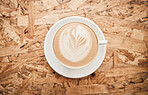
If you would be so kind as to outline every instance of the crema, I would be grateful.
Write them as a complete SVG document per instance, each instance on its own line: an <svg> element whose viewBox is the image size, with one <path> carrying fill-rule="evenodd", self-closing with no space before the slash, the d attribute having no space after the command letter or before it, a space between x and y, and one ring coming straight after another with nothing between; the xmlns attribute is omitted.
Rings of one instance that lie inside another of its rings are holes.
<svg viewBox="0 0 148 95"><path fill-rule="evenodd" d="M54 37L53 44L53 49L55 54L57 58L62 64L72 67L80 67L88 64L96 57L98 50L98 40L94 31L88 26L84 24L77 22L73 22L66 24L61 27L56 33Z"/></svg>

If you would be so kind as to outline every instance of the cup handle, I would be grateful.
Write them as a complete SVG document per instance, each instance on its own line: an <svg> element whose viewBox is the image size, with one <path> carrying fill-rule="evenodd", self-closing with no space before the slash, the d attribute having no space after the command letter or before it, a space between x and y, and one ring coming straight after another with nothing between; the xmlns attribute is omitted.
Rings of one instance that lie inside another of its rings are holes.
<svg viewBox="0 0 148 95"><path fill-rule="evenodd" d="M99 45L102 45L107 44L107 40L100 40L99 43Z"/></svg>

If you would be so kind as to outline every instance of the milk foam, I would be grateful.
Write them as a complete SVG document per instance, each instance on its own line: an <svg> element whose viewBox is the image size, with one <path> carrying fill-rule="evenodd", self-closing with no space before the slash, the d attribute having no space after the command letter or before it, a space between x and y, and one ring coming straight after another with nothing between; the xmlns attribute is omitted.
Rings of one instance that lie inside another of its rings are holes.
<svg viewBox="0 0 148 95"><path fill-rule="evenodd" d="M59 38L59 48L62 55L67 59L73 62L77 62L85 58L89 53L92 47L92 39L91 35L90 35L88 30L83 27L83 26L78 24L76 27L68 27L63 30Z"/></svg>

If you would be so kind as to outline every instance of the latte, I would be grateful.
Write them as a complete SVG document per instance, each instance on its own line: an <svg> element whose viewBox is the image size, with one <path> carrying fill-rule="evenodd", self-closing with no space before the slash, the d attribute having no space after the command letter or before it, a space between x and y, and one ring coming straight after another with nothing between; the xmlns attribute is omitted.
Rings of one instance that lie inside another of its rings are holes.
<svg viewBox="0 0 148 95"><path fill-rule="evenodd" d="M88 64L92 62L92 60L96 57L98 50L98 40L94 31L88 26L84 24L77 22L73 22L66 24L59 29L56 33L54 37L53 44L53 48L55 55L60 62L65 65L72 67L80 67Z"/></svg>

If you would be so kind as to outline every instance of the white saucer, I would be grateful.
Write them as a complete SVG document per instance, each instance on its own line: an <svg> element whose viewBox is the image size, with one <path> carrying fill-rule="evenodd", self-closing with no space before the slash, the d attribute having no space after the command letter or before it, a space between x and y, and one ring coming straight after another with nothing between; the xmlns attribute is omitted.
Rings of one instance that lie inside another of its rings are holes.
<svg viewBox="0 0 148 95"><path fill-rule="evenodd" d="M98 45L98 51L97 55L93 61L88 65L84 67L76 69L68 68L61 64L59 60L56 57L53 50L53 39L56 33L59 29L62 26L68 23L73 22L78 22L83 23L87 25L94 30L96 34L98 39L101 40L105 40L105 38L101 30L95 23L88 19L83 17L75 16L71 16L73 17L68 17L60 20L53 25L48 32L45 39L44 44L44 50L45 56L50 66L58 73L63 76L70 78L81 78L86 76L92 73L97 70L103 61L104 57L105 57L106 49L106 44L104 44Z"/></svg>

